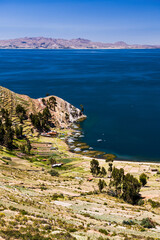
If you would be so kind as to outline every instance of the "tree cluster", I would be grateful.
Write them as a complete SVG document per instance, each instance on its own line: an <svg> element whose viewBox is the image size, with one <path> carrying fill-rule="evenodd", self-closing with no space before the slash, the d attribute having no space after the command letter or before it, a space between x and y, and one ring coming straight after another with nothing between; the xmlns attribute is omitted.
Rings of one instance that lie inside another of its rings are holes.
<svg viewBox="0 0 160 240"><path fill-rule="evenodd" d="M48 106L43 110L43 112L42 113L38 112L40 113L36 114L31 113L30 116L31 121L33 125L38 131L49 130L49 120L51 117L51 116Z"/></svg>
<svg viewBox="0 0 160 240"><path fill-rule="evenodd" d="M28 138L25 139L26 141L27 142L19 146L20 149L22 153L25 153L30 154L30 152L32 148L31 144Z"/></svg>
<svg viewBox="0 0 160 240"><path fill-rule="evenodd" d="M48 97L50 98L47 100L43 98L42 100L43 104L44 105L48 107L50 108L48 109L55 111L55 107L57 106L57 102L55 97L54 96L50 96L52 97Z"/></svg>
<svg viewBox="0 0 160 240"><path fill-rule="evenodd" d="M12 127L12 122L10 118L9 119L9 115L8 111L3 108L2 107L1 112L2 119L0 119L0 145L4 145L6 147L11 150L13 149L13 143L14 133L14 129Z"/></svg>
<svg viewBox="0 0 160 240"><path fill-rule="evenodd" d="M15 129L15 134L17 139L22 139L23 137L23 128L21 124L20 126L16 126Z"/></svg>
<svg viewBox="0 0 160 240"><path fill-rule="evenodd" d="M99 165L99 163L96 159L92 159L90 163L90 170L94 177L95 176L100 176L104 177L107 173L105 168L103 166L102 169Z"/></svg>
<svg viewBox="0 0 160 240"><path fill-rule="evenodd" d="M50 109L55 111L55 107L57 106L57 102L55 97L53 96L51 96L47 102L47 106L48 105Z"/></svg>
<svg viewBox="0 0 160 240"><path fill-rule="evenodd" d="M19 119L20 119L20 123L23 123L23 119L24 120L27 118L26 113L26 111L22 105L18 104L16 107L16 113Z"/></svg>
<svg viewBox="0 0 160 240"><path fill-rule="evenodd" d="M128 173L125 176L124 171L121 167L121 169L118 169L114 167L112 171L111 182L110 181L110 186L114 186L115 187L116 195L117 197L121 198L125 201L132 204L136 204L139 199L139 193L141 186L141 185L137 179L132 175Z"/></svg>

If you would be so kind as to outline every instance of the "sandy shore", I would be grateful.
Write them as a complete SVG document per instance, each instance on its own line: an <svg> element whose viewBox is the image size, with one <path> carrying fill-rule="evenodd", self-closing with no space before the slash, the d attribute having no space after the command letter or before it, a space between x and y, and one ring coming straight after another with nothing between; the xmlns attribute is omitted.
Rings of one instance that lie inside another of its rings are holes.
<svg viewBox="0 0 160 240"><path fill-rule="evenodd" d="M126 162L124 163L133 164L146 165L156 165L160 166L160 163L154 162L144 162L132 161L118 160L114 160L114 162L121 163Z"/></svg>
<svg viewBox="0 0 160 240"><path fill-rule="evenodd" d="M115 162L116 163L123 163L127 164L126 163L131 164L138 165L136 164L141 165L155 165L160 166L160 163L154 162L145 162L133 161L119 160L114 160L113 163ZM93 157L90 157L81 155L81 157L84 157L82 158L92 160L93 158ZM105 161L105 159L94 158L94 159L98 160L99 161Z"/></svg>

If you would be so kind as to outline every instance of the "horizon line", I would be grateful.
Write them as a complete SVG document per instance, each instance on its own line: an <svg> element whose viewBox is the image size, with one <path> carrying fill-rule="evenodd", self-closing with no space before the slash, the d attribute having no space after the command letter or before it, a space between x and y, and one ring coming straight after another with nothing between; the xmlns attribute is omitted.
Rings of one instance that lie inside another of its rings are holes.
<svg viewBox="0 0 160 240"><path fill-rule="evenodd" d="M0 41L6 41L19 39L23 38L21 39L27 38L25 39L30 39L34 38L32 39L41 38L50 39L54 40L52 39L61 40L65 40L69 41L74 40L85 40L95 43L93 42L97 43L110 44L123 43L129 46L130 45L136 45L151 46L160 46L160 42L159 44L150 43L152 44L148 43L128 43L123 40L118 40L113 42L101 41L97 41L86 38L81 37L73 38L67 39L69 38L59 38L53 37L37 36L26 36L22 37L17 37L2 39L0 37Z"/></svg>

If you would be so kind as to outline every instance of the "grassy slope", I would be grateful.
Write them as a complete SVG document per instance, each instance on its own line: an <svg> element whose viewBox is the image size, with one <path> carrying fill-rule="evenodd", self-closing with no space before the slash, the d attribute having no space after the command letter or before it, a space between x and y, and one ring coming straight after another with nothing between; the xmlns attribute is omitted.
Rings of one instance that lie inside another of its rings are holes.
<svg viewBox="0 0 160 240"><path fill-rule="evenodd" d="M15 113L15 109L17 104L20 104L26 108L26 109L34 112L35 110L34 100L29 97L24 95L20 95L13 92L5 88L0 86L0 99L1 107L8 109L8 110L14 117Z"/></svg>
<svg viewBox="0 0 160 240"><path fill-rule="evenodd" d="M50 237L50 239L72 239L73 236L77 239L97 239L101 237L100 239L123 239L127 236L133 239L147 239L147 237L155 239L160 238L160 229L158 230L160 222L160 208L153 209L145 200L145 206L133 206L125 203L106 194L107 187L103 193L99 194L90 193L97 190L98 177L91 182L86 181L90 175L90 159L81 157L80 155L69 153L67 149L67 145L60 139L56 138L42 138L34 140L32 154L36 154L36 158L29 156L30 160L22 159L12 156L12 161L0 159L0 193L1 197L0 204L1 204L0 213L1 218L0 223L0 235L6 239L12 239L5 237L13 234L13 240L17 231L24 234L29 231L32 235L39 234L45 238ZM115 162L114 165L118 167L124 167L125 172L129 172L137 177L142 172L148 172L149 179L147 187L142 188L142 194L157 201L160 201L158 194L160 189L159 182L155 181L158 177L151 173L151 168L159 168L158 165L153 166L134 163L123 163ZM51 168L47 161L43 161L44 157L40 156L42 152L52 154L58 162L64 162L65 164L62 168L58 169L61 177L52 177L48 172ZM150 217L157 223L157 229L146 230L139 225L141 218ZM135 220L137 225L128 226L123 224L123 220L128 220L130 219ZM108 168L108 164L103 161L100 161L101 166ZM57 146L58 150L54 151L49 149L52 146ZM106 236L100 229L105 229ZM108 186L109 179L105 178ZM20 235L17 239L23 239ZM81 179L74 178L79 176Z"/></svg>
<svg viewBox="0 0 160 240"><path fill-rule="evenodd" d="M77 239L82 240L93 239L125 239L126 235L130 239L160 239L160 208L152 208L146 199L150 198L156 201L160 201L160 177L151 171L152 168L160 168L159 165L119 162L114 162L115 167L123 167L126 173L129 172L138 178L141 173L145 171L149 178L147 186L142 188L141 192L145 202L144 206L133 206L125 203L106 194L110 180L106 177L107 186L103 193L94 194L93 192L98 190L97 185L99 179L97 177L90 182L86 181L90 175L90 159L79 155L68 152L68 148L64 141L59 138L48 138L42 137L38 138L35 136L31 139L32 143L32 155L21 158L17 157L15 152L10 153L4 148L0 150L0 233L1 239L33 239L26 234L36 235L35 239ZM13 93L6 89L0 87L0 100L1 106L5 107L12 112L12 118L15 122L19 121L15 116L15 107L18 102L35 111L34 101ZM52 177L48 172L51 168L48 159L49 155L53 155L57 162L63 162L64 166L56 170L60 173L60 177ZM140 227L140 221L147 217L152 218L157 224L157 228L148 230ZM137 223L131 226L124 225L122 220L128 220L131 219ZM26 134L30 132L30 122L25 121ZM71 130L63 130L57 129L57 131L66 135L70 134ZM100 160L100 165L108 169L108 164L104 161ZM12 160L3 159L4 156L10 156ZM51 150L50 147L57 147L57 150Z"/></svg>

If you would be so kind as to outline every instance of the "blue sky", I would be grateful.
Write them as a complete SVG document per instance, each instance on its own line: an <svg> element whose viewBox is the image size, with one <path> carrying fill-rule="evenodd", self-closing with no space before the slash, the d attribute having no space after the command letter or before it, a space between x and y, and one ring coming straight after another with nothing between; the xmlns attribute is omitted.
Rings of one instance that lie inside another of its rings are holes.
<svg viewBox="0 0 160 240"><path fill-rule="evenodd" d="M80 37L90 39L94 41L110 42L123 41L130 43L153 44L160 44L160 0L98 0L21 0L0 0L0 39L8 39L12 38L42 36L47 37L71 39Z"/></svg>

